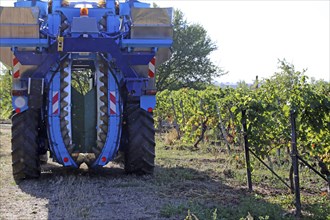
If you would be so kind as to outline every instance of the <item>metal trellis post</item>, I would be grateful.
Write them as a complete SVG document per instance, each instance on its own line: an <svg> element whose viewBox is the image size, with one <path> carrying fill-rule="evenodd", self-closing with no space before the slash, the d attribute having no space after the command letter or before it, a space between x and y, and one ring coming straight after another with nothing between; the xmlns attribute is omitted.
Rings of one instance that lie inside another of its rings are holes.
<svg viewBox="0 0 330 220"><path fill-rule="evenodd" d="M247 178L247 182L249 190L252 191L252 186L251 169L250 158L249 151L249 147L247 131L246 116L246 110L242 110L242 123L244 139L244 143L245 155L246 162Z"/></svg>
<svg viewBox="0 0 330 220"><path fill-rule="evenodd" d="M295 200L296 212L296 216L299 217L301 216L301 200L300 195L299 176L298 157L298 153L296 143L296 112L293 110L290 111L291 131L291 138L292 152L291 150L292 163L294 171L294 186Z"/></svg>

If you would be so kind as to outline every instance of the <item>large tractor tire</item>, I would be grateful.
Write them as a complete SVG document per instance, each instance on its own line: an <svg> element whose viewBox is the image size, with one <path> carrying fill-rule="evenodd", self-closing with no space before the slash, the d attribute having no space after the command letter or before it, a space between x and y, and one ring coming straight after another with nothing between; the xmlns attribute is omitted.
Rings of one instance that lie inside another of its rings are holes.
<svg viewBox="0 0 330 220"><path fill-rule="evenodd" d="M124 149L125 155L125 171L130 174L145 175L145 174L149 175L153 174L154 167L155 153L155 135L153 115L145 110L141 109L139 103L128 103L125 108L126 120L126 136L127 140L126 145Z"/></svg>
<svg viewBox="0 0 330 220"><path fill-rule="evenodd" d="M15 180L18 181L25 179L36 178L40 177L40 161L38 151L38 146L37 142L38 134L38 119L39 115L37 111L33 110L28 110L18 114L13 115L12 120L12 161L13 175Z"/></svg>

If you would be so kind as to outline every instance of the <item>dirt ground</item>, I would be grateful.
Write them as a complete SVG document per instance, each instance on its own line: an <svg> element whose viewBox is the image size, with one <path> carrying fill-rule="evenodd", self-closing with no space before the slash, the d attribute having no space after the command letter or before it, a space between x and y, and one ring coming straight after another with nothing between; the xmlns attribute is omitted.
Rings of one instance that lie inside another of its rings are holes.
<svg viewBox="0 0 330 220"><path fill-rule="evenodd" d="M126 175L121 167L107 167L97 172L91 172L86 169L72 170L64 168L54 163L50 162L42 167L42 174L40 180L32 180L24 181L17 186L12 176L11 157L11 150L10 137L11 139L10 125L1 124L0 129L0 219L163 219L160 215L160 209L166 203L176 203L181 201L179 199L161 198L158 193L156 184L149 184L153 182L153 177L138 177Z"/></svg>
<svg viewBox="0 0 330 220"><path fill-rule="evenodd" d="M86 165L76 169L68 169L49 160L47 164L42 166L42 173L40 178L35 180L25 180L17 185L12 176L11 155L11 124L0 124L0 220L24 219L109 219L113 220L158 219L185 219L189 212L199 217L189 219L254 219L246 217L251 215L256 219L295 219L292 215L293 203L293 196L284 188L273 188L271 178L267 178L262 174L263 179L254 188L253 192L248 192L245 183L244 169L238 170L234 168L228 169L227 154L220 155L186 150L174 150L167 147L159 139L156 151L156 165L154 175L141 177L132 175L126 175L122 167L111 163L97 171L88 170ZM314 196L320 191L316 190L317 193L309 194L303 193L303 206L305 219L330 219L327 197ZM265 185L263 180L270 180ZM254 179L257 181L257 174Z"/></svg>

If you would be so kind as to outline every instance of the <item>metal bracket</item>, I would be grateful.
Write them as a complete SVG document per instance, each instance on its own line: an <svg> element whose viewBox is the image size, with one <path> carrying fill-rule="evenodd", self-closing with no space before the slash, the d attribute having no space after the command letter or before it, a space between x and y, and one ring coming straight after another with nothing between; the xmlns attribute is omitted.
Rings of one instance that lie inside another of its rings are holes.
<svg viewBox="0 0 330 220"><path fill-rule="evenodd" d="M44 78L28 78L28 104L31 109L38 109L42 107L43 103L43 98L44 82Z"/></svg>
<svg viewBox="0 0 330 220"><path fill-rule="evenodd" d="M146 84L148 80L147 78L127 78L125 79L126 85L126 87L130 96L139 96L143 95L143 91L145 90Z"/></svg>
<svg viewBox="0 0 330 220"><path fill-rule="evenodd" d="M62 52L63 51L64 43L64 38L62 37L58 37L57 40L58 42L57 47L57 51Z"/></svg>

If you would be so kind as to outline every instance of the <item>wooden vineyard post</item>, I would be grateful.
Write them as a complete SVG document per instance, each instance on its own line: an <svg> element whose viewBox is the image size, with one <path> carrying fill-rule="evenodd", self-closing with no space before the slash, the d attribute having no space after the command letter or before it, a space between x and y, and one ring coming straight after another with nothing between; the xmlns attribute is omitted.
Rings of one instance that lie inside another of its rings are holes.
<svg viewBox="0 0 330 220"><path fill-rule="evenodd" d="M245 157L246 162L247 178L247 183L249 191L252 191L252 186L251 169L250 159L249 150L248 137L247 132L246 115L246 110L242 110L242 123L244 139L244 143Z"/></svg>
<svg viewBox="0 0 330 220"><path fill-rule="evenodd" d="M203 144L204 142L204 132L205 134L206 129L203 122L203 116L200 117L201 123L201 134L200 138L202 142ZM203 104L204 104L202 99L200 99L200 111L203 112L204 112L203 108ZM195 144L196 146L197 148L197 144ZM204 127L205 128L205 132L204 129Z"/></svg>
<svg viewBox="0 0 330 220"><path fill-rule="evenodd" d="M223 123L221 114L220 109L218 105L218 103L216 103L217 115L218 113L219 121L219 126L221 130L222 135L225 143L226 143L227 147L227 151L229 155L230 153L230 145L227 138L228 138L227 133L226 131Z"/></svg>
<svg viewBox="0 0 330 220"><path fill-rule="evenodd" d="M180 105L182 117L182 124L185 125L186 123L184 111L183 102L184 101L180 100Z"/></svg>
<svg viewBox="0 0 330 220"><path fill-rule="evenodd" d="M292 110L290 111L291 131L291 142L292 150L291 152L292 164L294 172L294 188L295 200L296 212L296 216L299 217L301 216L301 202L300 195L299 176L298 157L298 153L296 143L296 112Z"/></svg>
<svg viewBox="0 0 330 220"><path fill-rule="evenodd" d="M204 144L204 139L205 133L207 130L207 126L208 118L207 116L205 120L203 120L203 119L202 115L200 118L201 122L201 134L199 138L197 140L194 145L194 148L198 149L198 144L202 141ZM200 99L200 108L201 112L204 112L203 105L203 101L204 100Z"/></svg>

